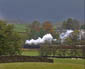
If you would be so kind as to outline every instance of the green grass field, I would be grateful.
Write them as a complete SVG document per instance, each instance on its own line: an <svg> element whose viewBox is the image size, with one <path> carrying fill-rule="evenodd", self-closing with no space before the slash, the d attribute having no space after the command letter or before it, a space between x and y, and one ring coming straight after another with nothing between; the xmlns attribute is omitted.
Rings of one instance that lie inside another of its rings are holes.
<svg viewBox="0 0 85 69"><path fill-rule="evenodd" d="M15 26L14 30L18 32L25 32L26 30L26 24L14 24L14 28Z"/></svg>
<svg viewBox="0 0 85 69"><path fill-rule="evenodd" d="M54 63L47 63L33 62L25 62L11 63L4 63L6 64L2 63L0 65L0 69L84 69L84 62L85 60L81 59L64 59L56 58L52 58L54 59ZM36 50L24 50L22 54L22 55L29 56L34 56L39 55L38 51Z"/></svg>
<svg viewBox="0 0 85 69"><path fill-rule="evenodd" d="M7 63L3 64L5 63L0 64L0 69L84 69L84 63L83 65L84 61L83 60L79 60L65 59L55 59L55 62L53 63L42 63L38 62L40 63L32 62L34 63L30 62L16 63ZM77 64L77 62L78 62L78 63Z"/></svg>
<svg viewBox="0 0 85 69"><path fill-rule="evenodd" d="M22 50L22 55L29 56L39 56L39 51L37 50L24 50L23 52Z"/></svg>

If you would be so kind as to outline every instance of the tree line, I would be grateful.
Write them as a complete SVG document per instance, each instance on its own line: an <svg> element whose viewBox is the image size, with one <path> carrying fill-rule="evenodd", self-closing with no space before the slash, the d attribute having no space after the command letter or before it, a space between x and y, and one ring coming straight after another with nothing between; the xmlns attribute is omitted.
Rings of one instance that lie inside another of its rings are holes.
<svg viewBox="0 0 85 69"><path fill-rule="evenodd" d="M65 30L70 30L68 29L73 30L77 31L76 30L84 29L85 25L81 25L81 24L78 20L70 18L66 19L68 20L63 21L61 26L57 27L57 25L52 23L51 21L46 21L42 23L40 23L40 22L36 20L32 22L33 23L26 26L26 31L28 35L28 39L33 39L31 38L36 39L39 37L43 37L42 36L48 33L51 33L53 37L58 39L59 35L59 33L60 31ZM58 33L57 31L58 29L59 31Z"/></svg>
<svg viewBox="0 0 85 69"><path fill-rule="evenodd" d="M48 33L51 33L54 38L59 39L59 37L60 33L55 31L58 30L65 30L70 29L74 30L74 34L73 32L71 37L70 35L70 37L66 39L64 44L69 45L76 46L74 45L78 43L81 41L77 40L77 39L79 32L78 30L80 29L84 29L85 24L83 27L83 25L81 26L78 20L77 20L70 18L66 20L62 23L62 24L60 28L61 29L57 29L55 25L53 25L51 21L46 21L43 23L42 24L38 21L33 21L33 23L26 26L26 35L24 35L26 36L22 35L14 30L14 25L12 24L7 24L7 22L3 21L0 20L0 55L20 55L21 53L21 49L24 44L26 39L37 39L39 37L44 37L42 36ZM53 51L54 49L53 53L55 54L55 52L54 52L56 49L54 46L52 49ZM48 52L50 51L47 51L49 49L51 48L45 47L48 48L46 51ZM43 48L39 48L41 49L42 52L43 50Z"/></svg>

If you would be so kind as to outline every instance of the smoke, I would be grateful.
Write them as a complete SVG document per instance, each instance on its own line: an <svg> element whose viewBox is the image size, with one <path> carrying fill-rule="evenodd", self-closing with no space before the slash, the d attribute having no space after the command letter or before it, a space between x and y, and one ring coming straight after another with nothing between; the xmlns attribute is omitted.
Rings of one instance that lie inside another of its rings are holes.
<svg viewBox="0 0 85 69"><path fill-rule="evenodd" d="M80 30L79 37L80 40L85 39L85 31L84 30Z"/></svg>
<svg viewBox="0 0 85 69"><path fill-rule="evenodd" d="M65 32L60 34L61 43L63 43L66 38L70 36L70 34L74 31L72 30L68 30Z"/></svg>
<svg viewBox="0 0 85 69"><path fill-rule="evenodd" d="M69 35L74 31L72 30L68 30L65 32L60 34L60 38L62 43L64 40L65 39L68 37L69 37Z"/></svg>
<svg viewBox="0 0 85 69"><path fill-rule="evenodd" d="M37 37L39 38L35 40L34 39L28 40L26 40L25 44L29 44L30 45L34 44L35 45L42 44L46 42L51 43L52 41L56 41L57 40L52 38L54 37L50 34L48 34L44 35L41 39L41 37Z"/></svg>
<svg viewBox="0 0 85 69"><path fill-rule="evenodd" d="M50 43L52 43L52 41L55 41L56 43L57 39L54 39L52 35L50 33L45 35L41 38L42 37L38 37L38 39L34 40L35 39L27 40L26 40L25 44L29 44L30 45L35 44L33 45L43 44L47 42ZM61 43L63 43L66 38L69 37L72 32L75 32L72 30L68 30L65 32L61 33L59 38L61 39ZM85 32L80 31L81 35L78 36L80 36L85 34Z"/></svg>

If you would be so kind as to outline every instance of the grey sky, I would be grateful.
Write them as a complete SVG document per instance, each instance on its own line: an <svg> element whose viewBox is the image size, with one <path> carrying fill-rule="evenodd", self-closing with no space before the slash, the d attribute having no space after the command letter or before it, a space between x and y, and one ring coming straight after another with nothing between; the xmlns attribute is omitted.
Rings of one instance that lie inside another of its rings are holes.
<svg viewBox="0 0 85 69"><path fill-rule="evenodd" d="M18 19L16 20L21 20L32 21L37 19L38 20L42 21L44 20L57 21L65 19L69 17L71 17L82 20L84 19L84 0L0 0L0 19L10 19L14 20Z"/></svg>

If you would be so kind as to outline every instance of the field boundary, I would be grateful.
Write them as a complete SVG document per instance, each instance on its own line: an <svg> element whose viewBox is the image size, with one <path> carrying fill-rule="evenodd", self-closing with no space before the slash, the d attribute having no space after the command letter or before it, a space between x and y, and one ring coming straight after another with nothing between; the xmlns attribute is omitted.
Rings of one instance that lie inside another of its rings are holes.
<svg viewBox="0 0 85 69"><path fill-rule="evenodd" d="M53 63L53 59L49 59L46 57L33 56L0 56L0 63L5 63L18 62L44 62Z"/></svg>

